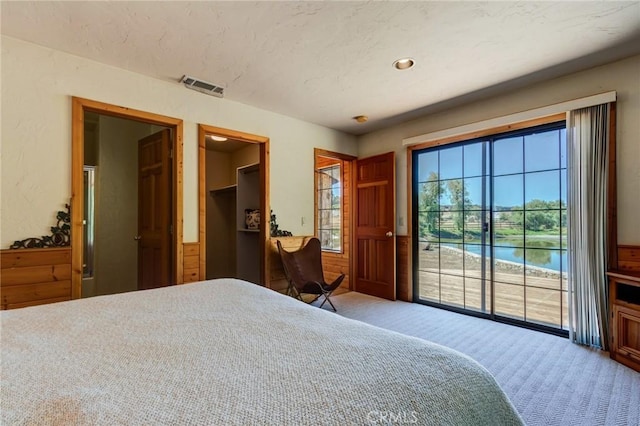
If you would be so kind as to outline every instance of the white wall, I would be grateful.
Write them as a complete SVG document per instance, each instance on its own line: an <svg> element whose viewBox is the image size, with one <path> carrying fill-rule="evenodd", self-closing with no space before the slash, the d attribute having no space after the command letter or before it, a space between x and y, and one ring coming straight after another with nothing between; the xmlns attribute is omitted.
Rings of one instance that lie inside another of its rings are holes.
<svg viewBox="0 0 640 426"><path fill-rule="evenodd" d="M1 111L2 123L1 166L0 247L5 248L17 239L48 234L50 226L54 224L55 213L69 201L71 194L71 95L159 114L184 119L184 242L193 242L198 240L198 161L197 122L269 137L270 141L271 204L281 226L299 235L313 234L313 175L313 147L356 155L357 149L355 137L317 125L231 101L217 98L186 89L180 84L155 79L7 37L2 35L1 42ZM308 219L303 227L300 218L304 216Z"/></svg>
<svg viewBox="0 0 640 426"><path fill-rule="evenodd" d="M391 151L396 151L397 181L397 234L407 234L407 162L406 149L402 145L402 139L549 105L609 91L617 91L617 150L618 216L618 244L640 244L640 228L637 224L637 215L640 210L640 55L631 58L541 83L500 96L429 115L399 125L361 136L358 140L358 156L363 157Z"/></svg>

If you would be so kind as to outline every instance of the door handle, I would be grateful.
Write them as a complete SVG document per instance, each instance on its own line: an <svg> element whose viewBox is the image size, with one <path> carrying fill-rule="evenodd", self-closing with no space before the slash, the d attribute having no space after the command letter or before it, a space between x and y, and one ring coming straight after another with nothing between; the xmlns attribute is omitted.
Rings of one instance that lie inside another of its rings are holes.
<svg viewBox="0 0 640 426"><path fill-rule="evenodd" d="M140 240L141 240L142 237L139 235L135 235L133 239L137 241Z"/></svg>
<svg viewBox="0 0 640 426"><path fill-rule="evenodd" d="M392 231L388 231L385 235L388 237L392 237L393 236L393 232Z"/></svg>

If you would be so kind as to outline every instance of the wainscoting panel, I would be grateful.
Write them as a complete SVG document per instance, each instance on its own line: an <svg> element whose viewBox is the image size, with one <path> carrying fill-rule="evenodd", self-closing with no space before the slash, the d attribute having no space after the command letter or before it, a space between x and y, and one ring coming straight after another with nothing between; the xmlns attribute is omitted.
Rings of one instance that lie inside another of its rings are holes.
<svg viewBox="0 0 640 426"><path fill-rule="evenodd" d="M634 245L618 245L618 269L624 271L633 271L640 272L640 246Z"/></svg>
<svg viewBox="0 0 640 426"><path fill-rule="evenodd" d="M396 238L396 259L397 257L396 271L397 275L396 280L396 295L397 299L411 302L411 295L409 277L410 266L409 263L409 255L410 245L408 236L402 236L398 235Z"/></svg>
<svg viewBox="0 0 640 426"><path fill-rule="evenodd" d="M200 281L200 243L195 242L193 243L184 243L183 250L183 284Z"/></svg>
<svg viewBox="0 0 640 426"><path fill-rule="evenodd" d="M343 253L322 252L322 257L323 271L325 279L328 283L333 282L340 274L345 274L345 277L339 288L350 289L350 281L349 266L350 260L347 252Z"/></svg>
<svg viewBox="0 0 640 426"><path fill-rule="evenodd" d="M0 278L1 296L0 309L10 309L71 300L71 251L70 247L58 248L4 250L0 251Z"/></svg>

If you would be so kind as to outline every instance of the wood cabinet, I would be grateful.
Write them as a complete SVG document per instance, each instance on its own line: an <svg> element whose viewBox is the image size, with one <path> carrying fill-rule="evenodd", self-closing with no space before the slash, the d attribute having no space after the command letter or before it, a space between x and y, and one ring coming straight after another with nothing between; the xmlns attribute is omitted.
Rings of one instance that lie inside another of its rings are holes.
<svg viewBox="0 0 640 426"><path fill-rule="evenodd" d="M618 271L608 272L610 290L609 295L610 299L611 321L611 343L610 354L611 358L640 372L640 272Z"/></svg>

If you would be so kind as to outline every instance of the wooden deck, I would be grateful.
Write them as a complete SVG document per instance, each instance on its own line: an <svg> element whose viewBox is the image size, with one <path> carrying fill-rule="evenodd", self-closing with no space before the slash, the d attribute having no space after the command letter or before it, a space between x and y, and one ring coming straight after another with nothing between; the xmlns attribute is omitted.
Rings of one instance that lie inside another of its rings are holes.
<svg viewBox="0 0 640 426"><path fill-rule="evenodd" d="M494 287L495 291L494 301L495 305L495 313L499 315L549 326L567 328L568 316L566 280L527 276L520 274L495 273ZM481 302L482 292L482 282L479 271L470 271L464 276L462 270L442 269L439 274L436 269L424 269L419 271L419 295L421 299L476 311L483 311ZM487 280L485 295L485 303L484 312L490 312L491 302L491 282Z"/></svg>
<svg viewBox="0 0 640 426"><path fill-rule="evenodd" d="M429 250L420 250L418 267L419 297L424 300L487 313L491 312L491 302L495 305L494 314L558 328L567 328L568 320L567 282L566 275L552 270L528 266L520 263L497 260L493 266L493 289L496 293L492 297L491 274L492 267L490 259L485 259L485 282L484 307L482 303L482 257L476 254L451 247L437 246Z"/></svg>

